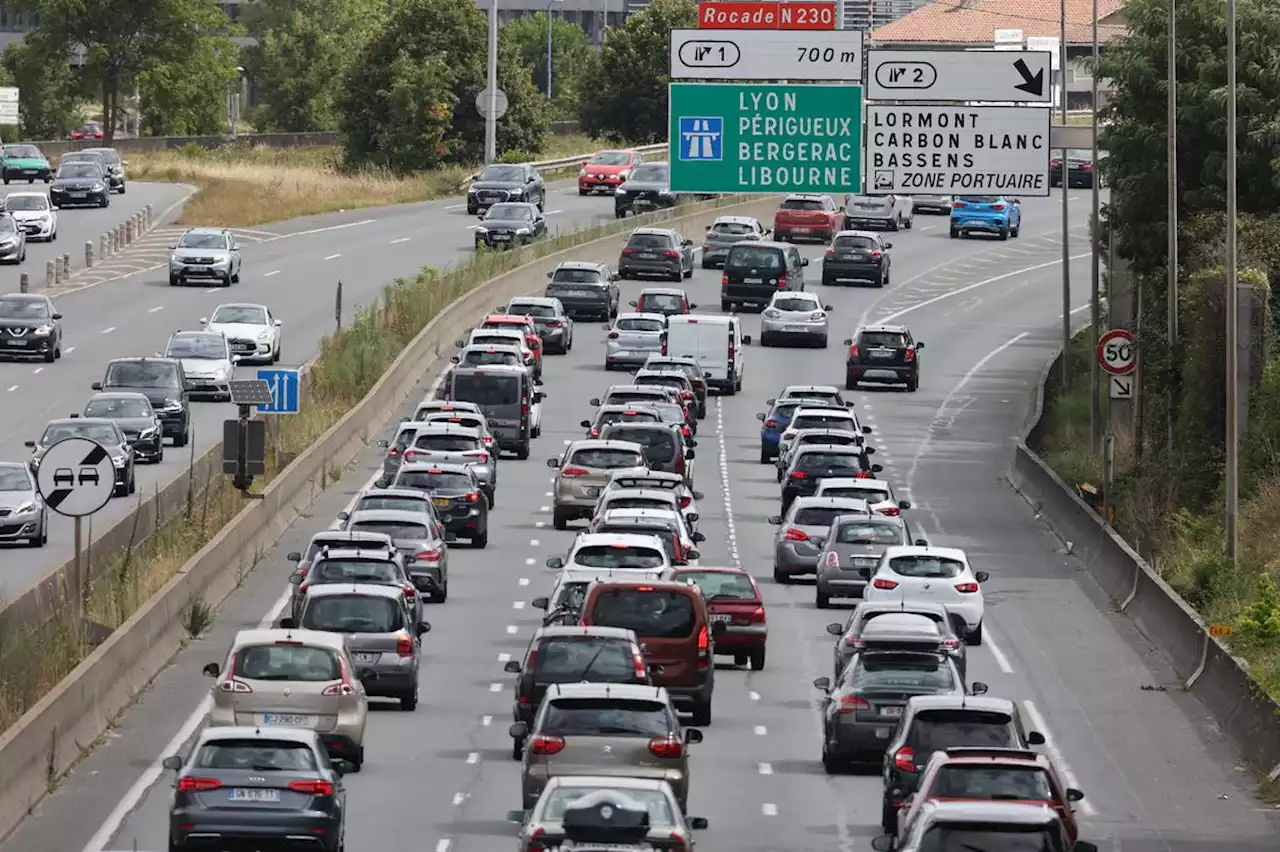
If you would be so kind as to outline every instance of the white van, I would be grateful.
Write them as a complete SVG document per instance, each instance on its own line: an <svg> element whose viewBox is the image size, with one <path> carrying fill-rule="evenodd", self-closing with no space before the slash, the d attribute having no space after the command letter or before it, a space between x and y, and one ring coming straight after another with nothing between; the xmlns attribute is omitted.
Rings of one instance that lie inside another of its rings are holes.
<svg viewBox="0 0 1280 852"><path fill-rule="evenodd" d="M681 314L668 317L668 325L662 339L662 355L667 356L692 357L696 359L709 385L726 395L732 395L741 389L745 362L745 347L751 343L751 336L743 335L739 318L733 315Z"/></svg>

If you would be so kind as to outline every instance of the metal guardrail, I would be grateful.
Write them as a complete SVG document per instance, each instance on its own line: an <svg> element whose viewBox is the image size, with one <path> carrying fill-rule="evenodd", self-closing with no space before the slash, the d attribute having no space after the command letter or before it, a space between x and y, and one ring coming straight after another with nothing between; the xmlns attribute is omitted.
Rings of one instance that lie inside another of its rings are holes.
<svg viewBox="0 0 1280 852"><path fill-rule="evenodd" d="M529 164L540 171L553 171L576 166L591 156L594 152L551 160L534 162ZM666 153L668 149L668 143L664 142L651 145L635 146L633 149L643 154Z"/></svg>

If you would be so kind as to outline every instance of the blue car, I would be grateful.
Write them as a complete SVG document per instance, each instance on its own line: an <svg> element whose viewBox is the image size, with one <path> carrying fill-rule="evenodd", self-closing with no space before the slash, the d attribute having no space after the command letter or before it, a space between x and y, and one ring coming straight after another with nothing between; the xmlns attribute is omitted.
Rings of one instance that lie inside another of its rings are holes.
<svg viewBox="0 0 1280 852"><path fill-rule="evenodd" d="M959 196L954 199L950 216L950 238L957 239L974 233L995 234L1002 240L1007 240L1010 236L1017 238L1020 232L1021 218L1020 199L1003 196L976 195L972 196Z"/></svg>
<svg viewBox="0 0 1280 852"><path fill-rule="evenodd" d="M796 408L828 405L830 400L792 397L775 401L767 414L758 414L756 418L762 421L761 434L760 463L766 465L778 457L780 437L787 429Z"/></svg>

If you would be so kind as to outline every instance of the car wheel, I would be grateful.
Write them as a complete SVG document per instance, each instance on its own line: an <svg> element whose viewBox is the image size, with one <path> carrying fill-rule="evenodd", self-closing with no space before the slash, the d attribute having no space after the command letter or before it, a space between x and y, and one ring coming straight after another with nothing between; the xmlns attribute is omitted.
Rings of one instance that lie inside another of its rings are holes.
<svg viewBox="0 0 1280 852"><path fill-rule="evenodd" d="M233 277L230 272L222 279L222 287L230 287L233 281Z"/></svg>
<svg viewBox="0 0 1280 852"><path fill-rule="evenodd" d="M512 739L512 759L516 761L522 761L524 745L524 739Z"/></svg>
<svg viewBox="0 0 1280 852"><path fill-rule="evenodd" d="M983 632L983 626L981 621L977 626L967 633L964 640L967 646L978 646L982 644Z"/></svg>
<svg viewBox="0 0 1280 852"><path fill-rule="evenodd" d="M486 549L488 542L488 533L487 528L481 533L471 538L470 542L473 548L478 549Z"/></svg>
<svg viewBox="0 0 1280 852"><path fill-rule="evenodd" d="M529 444L527 442L519 446L516 451L516 455L519 460L527 460L529 457L531 449Z"/></svg>
<svg viewBox="0 0 1280 852"><path fill-rule="evenodd" d="M709 726L712 722L712 712L711 699L703 701L700 700L695 702L692 713L691 724L696 727L704 727Z"/></svg>
<svg viewBox="0 0 1280 852"><path fill-rule="evenodd" d="M172 286L178 286L180 282L180 277L171 274L169 277L169 284L172 288Z"/></svg>
<svg viewBox="0 0 1280 852"><path fill-rule="evenodd" d="M241 279L240 272L238 268L235 273L231 275L230 279L231 283L239 283Z"/></svg>
<svg viewBox="0 0 1280 852"><path fill-rule="evenodd" d="M189 428L184 428L184 431L179 435L174 437L174 447L182 447L186 446L189 440Z"/></svg>
<svg viewBox="0 0 1280 852"><path fill-rule="evenodd" d="M830 596L820 591L816 591L815 596L815 604L818 609L828 609L830 606Z"/></svg>
<svg viewBox="0 0 1280 852"><path fill-rule="evenodd" d="M914 376L908 379L907 388L908 392L915 392L918 388L918 384L919 380L918 376Z"/></svg>
<svg viewBox="0 0 1280 852"><path fill-rule="evenodd" d="M467 215L472 216L478 215L478 206L468 204L467 209Z"/></svg>
<svg viewBox="0 0 1280 852"><path fill-rule="evenodd" d="M131 467L127 487L127 492L130 496L136 492L136 470Z"/></svg>
<svg viewBox="0 0 1280 852"><path fill-rule="evenodd" d="M401 711L411 711L415 710L418 702L418 697L415 688L414 692L401 696L399 700Z"/></svg>
<svg viewBox="0 0 1280 852"><path fill-rule="evenodd" d="M585 189L579 188L577 193L581 196L586 196L590 195L590 191Z"/></svg>
<svg viewBox="0 0 1280 852"><path fill-rule="evenodd" d="M949 235L951 239L957 239L961 237L961 231L955 227L951 227L949 231Z"/></svg>
<svg viewBox="0 0 1280 852"><path fill-rule="evenodd" d="M615 219L624 219L626 214L625 211L615 210Z"/></svg>
<svg viewBox="0 0 1280 852"><path fill-rule="evenodd" d="M913 228L914 216L912 215L906 219L904 225L907 230L911 230Z"/></svg>
<svg viewBox="0 0 1280 852"><path fill-rule="evenodd" d="M1010 235L1014 238L1018 238L1020 234L1020 221L1019 224L1011 228Z"/></svg>
<svg viewBox="0 0 1280 852"><path fill-rule="evenodd" d="M432 598L435 603L446 603L448 596L447 581L443 581L438 589L434 594Z"/></svg>
<svg viewBox="0 0 1280 852"><path fill-rule="evenodd" d="M768 334L762 332L760 335L760 346L763 348L769 348L773 346L772 339Z"/></svg>
<svg viewBox="0 0 1280 852"><path fill-rule="evenodd" d="M43 360L47 363L51 363L55 361L58 355L57 348L51 349L44 354Z"/></svg>
<svg viewBox="0 0 1280 852"><path fill-rule="evenodd" d="M1001 227L999 234L999 239L1002 241L1008 241L1010 234L1010 228L1006 225Z"/></svg>
<svg viewBox="0 0 1280 852"><path fill-rule="evenodd" d="M486 494L488 505L490 509L494 508L496 505L496 488L489 491Z"/></svg>
<svg viewBox="0 0 1280 852"><path fill-rule="evenodd" d="M771 462L772 458L768 451L762 448L760 452L760 464L767 464Z"/></svg>
<svg viewBox="0 0 1280 852"><path fill-rule="evenodd" d="M783 572L775 565L773 572L773 578L779 585L788 585L792 582L790 576Z"/></svg>
<svg viewBox="0 0 1280 852"><path fill-rule="evenodd" d="M841 767L841 762L824 748L822 752L821 761L826 774L839 774Z"/></svg>
<svg viewBox="0 0 1280 852"><path fill-rule="evenodd" d="M898 827L898 815L897 810L887 798L882 801L882 809L881 824L882 830L888 833L897 835Z"/></svg>
<svg viewBox="0 0 1280 852"><path fill-rule="evenodd" d="M37 536L28 540L28 546L35 548L40 548L47 544L48 539L47 526L42 524L41 530Z"/></svg>
<svg viewBox="0 0 1280 852"><path fill-rule="evenodd" d="M761 671L765 666L766 651L763 648L758 651L751 652L749 655L749 664L752 671Z"/></svg>
<svg viewBox="0 0 1280 852"><path fill-rule="evenodd" d="M56 227L51 234L49 238L51 242L57 241L58 235Z"/></svg>
<svg viewBox="0 0 1280 852"><path fill-rule="evenodd" d="M818 347L824 349L828 348L828 338L825 334L819 338Z"/></svg>
<svg viewBox="0 0 1280 852"><path fill-rule="evenodd" d="M119 188L119 194L123 195L126 194L126 186L123 182Z"/></svg>
<svg viewBox="0 0 1280 852"><path fill-rule="evenodd" d="M553 512L553 528L557 530L566 530L568 526L568 516L560 510L556 509Z"/></svg>
<svg viewBox="0 0 1280 852"><path fill-rule="evenodd" d="M155 459L153 463L158 465L162 463L164 459L164 454L163 439L162 437L156 454Z"/></svg>
<svg viewBox="0 0 1280 852"><path fill-rule="evenodd" d="M733 303L728 301L722 300L721 303L721 311L725 313L732 313L733 309Z"/></svg>

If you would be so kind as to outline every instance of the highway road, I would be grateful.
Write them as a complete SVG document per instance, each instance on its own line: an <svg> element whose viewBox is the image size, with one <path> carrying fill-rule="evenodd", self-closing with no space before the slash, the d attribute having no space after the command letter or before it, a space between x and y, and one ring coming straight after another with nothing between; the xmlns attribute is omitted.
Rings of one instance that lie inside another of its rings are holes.
<svg viewBox="0 0 1280 852"><path fill-rule="evenodd" d="M472 230L477 219L467 215L462 198L338 213L258 227L242 234L243 280L230 288L198 287L171 288L163 265L67 294L57 299L64 326L64 358L57 363L3 362L0 372L0 458L15 460L30 457L22 442L39 438L49 420L81 411L110 358L162 352L173 330L199 328L198 320L224 301L265 303L284 322L282 367L304 363L316 353L321 337L333 330L335 286L342 280L346 316L380 296L383 287L397 277L414 275L426 265L439 268L464 263L475 253ZM41 549L0 545L0 600L15 598L44 575L72 558L72 521L54 515L48 545ZM551 229L573 230L614 220L612 197L578 196L573 181L551 183L546 211ZM221 421L236 414L230 403L193 403L196 456L221 439ZM137 485L144 494L182 475L191 451L168 449L162 464L137 466ZM160 229L115 260L139 268L167 262L167 247L181 229ZM180 197L175 186L135 185L124 198L154 204L158 214L165 197ZM129 512L136 498L117 498L89 522L101 531ZM92 212L67 211L60 227L70 236L78 217ZM124 216L124 207L115 204L100 214ZM236 375L252 377L257 368L246 364Z"/></svg>
<svg viewBox="0 0 1280 852"><path fill-rule="evenodd" d="M1110 852L1275 852L1279 835L1274 812L1251 796L1249 779L1202 709L1179 692L1175 678L1151 647L1111 610L1103 594L1001 479L1041 367L1057 342L1060 323L1060 244L1056 202L1027 200L1022 238L1008 242L947 240L945 220L919 217L914 231L894 234L895 283L886 290L824 288L836 329L851 330L861 318L905 322L926 345L920 391L868 390L853 393L888 477L917 505L909 514L933 541L965 548L978 567L989 571L985 645L970 650L969 678L989 683L992 694L1016 698L1068 778L1088 796L1079 808L1084 836ZM457 852L509 849L514 831L503 815L519 804L518 769L509 756L511 681L501 664L521 654L539 621L527 601L548 591L552 577L542 561L567 549L574 533L551 530L549 473L542 462L582 432L576 423L591 414L586 400L624 377L603 371L602 333L585 324L570 355L549 362L544 431L529 462L502 460L501 497L489 549L452 551L450 601L429 608L421 702L412 714L382 704L371 714L365 771L349 778L349 852L395 848ZM878 833L880 785L877 776L825 776L819 762L819 725L812 679L830 672L830 640L823 627L845 613L815 610L812 586L774 584L769 559L779 492L770 468L758 464L758 413L786 383L840 381L844 350L835 342L825 351L749 348L744 393L715 401L700 431L698 453L703 565L740 562L761 581L770 623L768 666L763 672L727 669L718 673L711 723L693 758L690 812L711 820L698 842L703 852L856 852ZM376 471L379 458L372 451L289 532L222 609L212 629L188 647L0 852L166 850L169 779L157 766L200 726L210 681L198 673L205 662L221 659L235 630L268 622L285 604L286 554L331 520ZM689 286L694 301L715 305L719 273L698 270ZM1088 281L1082 226L1071 234L1073 280ZM1086 193L1073 194L1077 222L1086 217ZM758 330L758 315L746 316L747 331Z"/></svg>
<svg viewBox="0 0 1280 852"><path fill-rule="evenodd" d="M97 251L101 234L111 230L151 203L154 216L158 217L187 194L190 190L180 185L160 183L140 183L128 182L126 195L113 194L108 208L71 208L58 211L58 239L53 242L28 242L25 263L0 266L0 293L18 292L21 273L26 272L33 288L44 286L46 261L54 259L65 253L71 255L73 268L77 270L84 268L84 242L92 241ZM31 185L15 182L0 189L0 197L13 193L33 191L47 192L45 185L39 182ZM3 390L0 386L0 399L4 399Z"/></svg>

